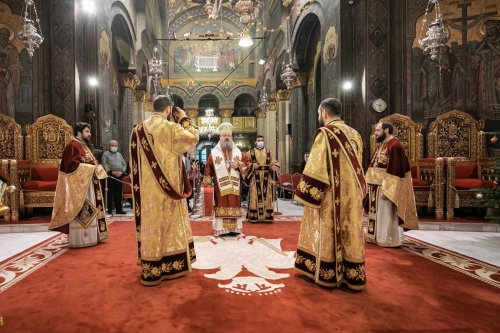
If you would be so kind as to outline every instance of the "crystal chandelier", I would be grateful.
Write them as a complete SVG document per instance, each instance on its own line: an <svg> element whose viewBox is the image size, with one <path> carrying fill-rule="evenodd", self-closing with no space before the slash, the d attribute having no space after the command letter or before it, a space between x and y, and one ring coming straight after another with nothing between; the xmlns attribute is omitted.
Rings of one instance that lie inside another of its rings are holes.
<svg viewBox="0 0 500 333"><path fill-rule="evenodd" d="M266 87L264 85L263 90L260 100L259 106L262 111L267 112L269 109L270 104L269 101L268 96L266 91Z"/></svg>
<svg viewBox="0 0 500 333"><path fill-rule="evenodd" d="M287 49L286 53L288 54L289 61L284 60L282 66L282 72L280 76L281 79L286 86L287 90L291 90L293 87L297 74L293 71L292 67L292 63L291 50Z"/></svg>
<svg viewBox="0 0 500 333"><path fill-rule="evenodd" d="M429 0L426 10L424 18L422 24L422 30L427 20L427 15L433 5L435 5L435 18L428 26L428 30L426 33L426 38L419 38L419 42L420 46L424 48L424 52L430 54L432 60L437 60L441 48L445 46L446 40L447 42L449 36L447 31L444 26L439 0ZM422 36L422 31L421 29L420 37Z"/></svg>
<svg viewBox="0 0 500 333"><path fill-rule="evenodd" d="M160 84L161 84L161 80L163 73L164 73L162 69L163 63L161 59L162 58L157 57L159 49L157 46L154 46L153 51L153 55L152 59L148 60L149 71L149 75L152 77L152 81L154 86L154 92L153 96L157 96L157 89Z"/></svg>
<svg viewBox="0 0 500 333"><path fill-rule="evenodd" d="M34 52L40 45L44 39L42 33L38 16L35 4L33 0L25 0L23 6L22 28L18 33L18 37L23 43L26 48L31 59Z"/></svg>
<svg viewBox="0 0 500 333"><path fill-rule="evenodd" d="M200 132L201 135L207 135L207 136L209 140L211 139L215 130L215 128L219 120L218 118L214 116L214 109L212 108L209 108L205 109L205 116L201 117L201 121Z"/></svg>

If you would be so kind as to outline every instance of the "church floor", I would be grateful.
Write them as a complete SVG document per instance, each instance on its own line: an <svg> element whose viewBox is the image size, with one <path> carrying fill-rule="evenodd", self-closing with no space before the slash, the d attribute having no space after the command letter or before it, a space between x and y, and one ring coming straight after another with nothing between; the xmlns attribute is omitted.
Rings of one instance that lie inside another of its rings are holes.
<svg viewBox="0 0 500 333"><path fill-rule="evenodd" d="M210 237L211 222L203 219L192 222L197 258L190 275L163 283L155 287L142 287L139 282L139 268L135 265L136 247L134 225L131 217L121 217L110 224L110 239L95 247L67 250L64 235L54 235L15 258L0 263L0 315L3 319L2 333L19 332L136 332L147 331L170 332L320 332L333 331L356 332L496 332L498 319L491 315L491 309L500 308L500 276L498 267L487 266L445 250L427 246L413 234L401 249L389 249L366 244L367 290L356 294L343 288L331 290L314 285L300 277L293 269L294 255L300 223L287 217L272 225L244 223L244 237ZM460 266L477 270L480 276L473 276L474 271L461 271ZM8 285L2 284L2 279L11 279ZM497 270L487 272L484 268Z"/></svg>

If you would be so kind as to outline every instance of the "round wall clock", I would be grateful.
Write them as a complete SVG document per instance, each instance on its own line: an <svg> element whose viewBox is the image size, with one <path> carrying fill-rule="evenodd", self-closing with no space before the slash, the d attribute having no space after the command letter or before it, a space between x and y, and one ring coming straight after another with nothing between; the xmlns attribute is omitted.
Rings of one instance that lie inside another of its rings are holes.
<svg viewBox="0 0 500 333"><path fill-rule="evenodd" d="M372 107L374 110L375 111L380 113L385 111L387 108L387 102L380 98L378 98L372 102Z"/></svg>

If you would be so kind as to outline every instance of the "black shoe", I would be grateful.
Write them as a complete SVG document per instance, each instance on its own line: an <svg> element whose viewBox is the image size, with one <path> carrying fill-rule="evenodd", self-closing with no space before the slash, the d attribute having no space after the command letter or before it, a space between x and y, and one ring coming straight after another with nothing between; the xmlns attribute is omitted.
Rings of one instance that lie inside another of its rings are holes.
<svg viewBox="0 0 500 333"><path fill-rule="evenodd" d="M107 214L112 215L112 211L108 210L107 213Z"/></svg>
<svg viewBox="0 0 500 333"><path fill-rule="evenodd" d="M116 211L116 214L119 214L122 215L127 213L123 210L118 210L120 211Z"/></svg>

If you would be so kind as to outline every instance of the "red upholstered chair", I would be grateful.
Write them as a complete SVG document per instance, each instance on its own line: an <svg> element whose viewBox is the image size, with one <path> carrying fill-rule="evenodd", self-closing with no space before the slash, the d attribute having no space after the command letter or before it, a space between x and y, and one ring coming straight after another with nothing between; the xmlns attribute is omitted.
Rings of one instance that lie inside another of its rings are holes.
<svg viewBox="0 0 500 333"><path fill-rule="evenodd" d="M440 158L423 158L421 159L417 159L415 164L411 166L412 180L416 204L417 207L427 207L429 210L434 208L436 219L444 219L445 193L445 174L444 159Z"/></svg>
<svg viewBox="0 0 500 333"><path fill-rule="evenodd" d="M292 179L290 174L288 173L281 173L278 178L278 183L277 187L279 188L281 193L281 197L285 198L284 197L284 191L293 192L292 183Z"/></svg>
<svg viewBox="0 0 500 333"><path fill-rule="evenodd" d="M122 187L122 198L125 199L132 199L133 195L132 194L131 180L130 175L126 175L122 180L124 183ZM129 184L124 184L127 183Z"/></svg>
<svg viewBox="0 0 500 333"><path fill-rule="evenodd" d="M27 215L31 215L34 207L53 207L54 194L57 182L60 161L64 147L68 144L72 137L72 128L67 124L65 120L53 115L47 115L37 119L33 124L27 126L27 135L25 139L26 155L27 161L20 162L18 166L18 176L22 191L22 197L21 206L25 207L27 211Z"/></svg>
<svg viewBox="0 0 500 333"><path fill-rule="evenodd" d="M475 192L471 188L486 187L490 186L488 182L483 182L483 178L482 171L484 163L489 163L484 159L486 142L484 133L482 130L484 126L484 120L477 121L470 115L461 111L454 110L445 113L437 117L435 121L430 124L428 135L428 153L429 157L442 157L446 159L447 166L446 185L446 216L448 220L454 219L454 208L463 207L481 207L482 204L475 197Z"/></svg>
<svg viewBox="0 0 500 333"><path fill-rule="evenodd" d="M485 203L476 198L477 191L474 189L483 188L490 188L494 187L493 180L489 179L490 170L493 165L493 161L487 158L481 158L476 161L465 160L457 158L449 158L447 161L447 171L448 191L449 191L447 208L448 212L448 220L453 218L453 209L463 207L488 207Z"/></svg>
<svg viewBox="0 0 500 333"><path fill-rule="evenodd" d="M301 179L302 175L301 173L295 173L291 176L292 186L292 191L295 192L295 190L297 187ZM292 194L292 200L293 198L293 192Z"/></svg>

